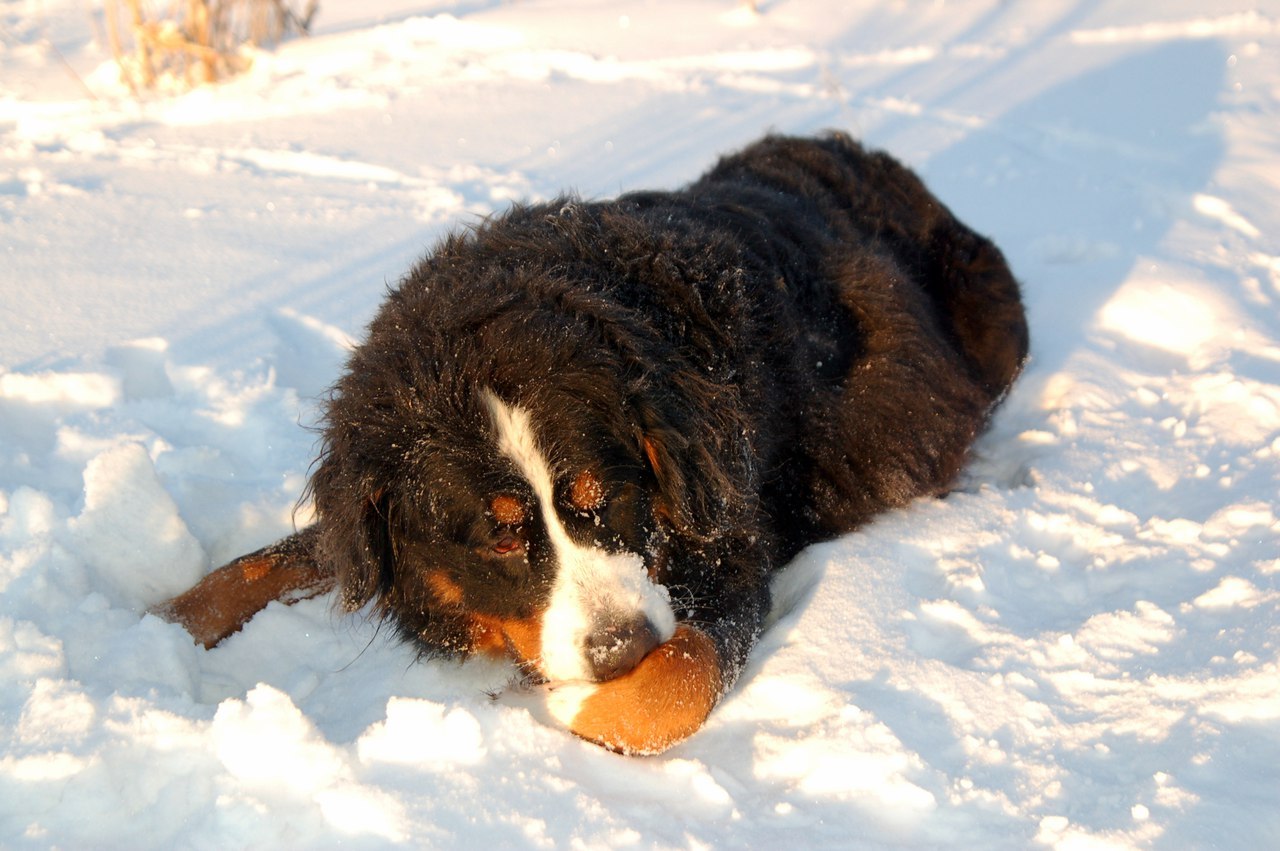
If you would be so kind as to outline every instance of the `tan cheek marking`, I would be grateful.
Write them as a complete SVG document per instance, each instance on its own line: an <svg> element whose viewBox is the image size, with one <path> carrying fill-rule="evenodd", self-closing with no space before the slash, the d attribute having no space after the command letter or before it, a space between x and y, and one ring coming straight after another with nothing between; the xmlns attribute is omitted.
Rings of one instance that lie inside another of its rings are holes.
<svg viewBox="0 0 1280 851"><path fill-rule="evenodd" d="M506 619L496 616L467 612L466 616L471 630L471 651L499 657L509 657L514 655L517 662L523 665L537 667L541 654L541 623L539 615L526 619ZM435 597L444 605L460 609L464 608L464 593L460 585L443 571L435 571L427 575L426 580Z"/></svg>
<svg viewBox="0 0 1280 851"><path fill-rule="evenodd" d="M507 656L506 643L501 630L491 623L472 617L470 622L472 637L472 644L471 651L477 653L499 658Z"/></svg>
<svg viewBox="0 0 1280 851"><path fill-rule="evenodd" d="M472 613L471 618L475 632L476 650L494 656L514 657L517 663L540 670L542 620L538 615L525 619L506 619L494 616Z"/></svg>
<svg viewBox="0 0 1280 851"><path fill-rule="evenodd" d="M450 606L461 606L464 598L463 590L456 582L443 571L435 571L427 575L427 584L440 602Z"/></svg>
<svg viewBox="0 0 1280 851"><path fill-rule="evenodd" d="M583 470L575 479L571 488L570 499L573 506L580 511L591 511L600 508L604 502L604 489L598 478L590 470Z"/></svg>
<svg viewBox="0 0 1280 851"><path fill-rule="evenodd" d="M647 754L658 753L693 734L700 728L720 697L722 685L719 660L713 642L705 633L687 625L680 625L671 640L652 651L631 673L598 685L590 696L585 699L569 727L577 735L608 748L625 753Z"/></svg>
<svg viewBox="0 0 1280 851"><path fill-rule="evenodd" d="M499 495L492 498L490 505L490 509L495 519L501 524L515 526L519 525L525 521L525 508L519 500L509 495Z"/></svg>

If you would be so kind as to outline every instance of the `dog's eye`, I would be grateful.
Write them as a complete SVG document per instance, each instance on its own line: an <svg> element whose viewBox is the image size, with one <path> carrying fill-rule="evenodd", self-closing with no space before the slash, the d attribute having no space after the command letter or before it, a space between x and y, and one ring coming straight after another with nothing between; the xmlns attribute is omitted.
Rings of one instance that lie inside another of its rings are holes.
<svg viewBox="0 0 1280 851"><path fill-rule="evenodd" d="M574 480L569 491L569 502L577 511L585 513L595 511L601 508L605 502L605 495L604 486L596 475L589 470L583 470Z"/></svg>
<svg viewBox="0 0 1280 851"><path fill-rule="evenodd" d="M513 534L505 534L500 536L493 546L493 551L500 555L505 555L519 550L523 548L523 542L519 537Z"/></svg>

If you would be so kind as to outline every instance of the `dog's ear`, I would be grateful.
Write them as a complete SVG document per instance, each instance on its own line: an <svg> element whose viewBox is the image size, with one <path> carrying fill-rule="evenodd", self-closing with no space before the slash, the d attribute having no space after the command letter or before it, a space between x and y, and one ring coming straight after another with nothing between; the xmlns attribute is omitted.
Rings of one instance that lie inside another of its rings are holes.
<svg viewBox="0 0 1280 851"><path fill-rule="evenodd" d="M742 483L749 474L736 466L741 464L742 449L732 439L743 431L731 426L718 430L692 415L681 416L678 407L664 413L655 405L633 402L637 423L637 440L656 479L663 505L680 534L707 540L715 538L725 529L738 527L741 512L750 509L742 493Z"/></svg>
<svg viewBox="0 0 1280 851"><path fill-rule="evenodd" d="M394 577L394 541L392 529L394 507L387 492L353 474L332 453L322 459L309 484L319 518L318 555L336 576L340 602L346 611L356 611L391 588Z"/></svg>
<svg viewBox="0 0 1280 851"><path fill-rule="evenodd" d="M639 439L644 455L657 482L661 506L671 523L678 529L691 530L693 519L689 510L689 491L678 460L671 452L671 447L680 445L680 438L669 433L650 430L640 433Z"/></svg>

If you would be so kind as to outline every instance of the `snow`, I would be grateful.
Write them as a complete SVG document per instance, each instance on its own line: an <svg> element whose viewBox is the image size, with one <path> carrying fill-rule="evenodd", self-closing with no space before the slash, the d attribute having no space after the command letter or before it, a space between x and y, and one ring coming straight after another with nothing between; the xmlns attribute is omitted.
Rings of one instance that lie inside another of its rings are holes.
<svg viewBox="0 0 1280 851"><path fill-rule="evenodd" d="M258 55L250 72L215 88L135 100L113 79L96 8L73 0L0 0L0 794L0 845L15 848L411 847L1280 848L1280 282L1280 3L1246 2L764 0L756 13L734 0L382 0L322 3L315 35ZM657 758L619 758L551 727L501 664L421 663L366 619L334 616L323 599L270 608L212 652L142 611L224 560L273 540L310 516L298 501L315 448L316 403L392 281L445 231L517 199L676 185L767 129L800 133L842 127L912 163L946 202L1005 249L1026 290L1035 359L997 417L960 489L803 553L777 588L785 605L739 684L697 736Z"/></svg>

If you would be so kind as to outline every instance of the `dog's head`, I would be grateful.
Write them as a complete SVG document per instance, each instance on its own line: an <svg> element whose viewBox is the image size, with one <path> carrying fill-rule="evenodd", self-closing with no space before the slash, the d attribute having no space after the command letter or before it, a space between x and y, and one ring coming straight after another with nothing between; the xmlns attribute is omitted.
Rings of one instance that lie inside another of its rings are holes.
<svg viewBox="0 0 1280 851"><path fill-rule="evenodd" d="M407 635L433 650L504 653L548 680L607 680L627 671L675 631L674 609L664 573L669 517L658 476L663 451L653 440L601 416L582 398L543 391L536 407L503 397L489 387L477 387L447 411L437 404L419 420L405 419L398 439L367 423L330 429L342 433L342 444L331 444L313 480L325 558L336 566L346 606L355 609L372 600Z"/></svg>
<svg viewBox="0 0 1280 851"><path fill-rule="evenodd" d="M548 680L606 680L624 673L673 633L676 621L699 602L714 570L689 557L755 507L744 495L749 461L731 368L720 384L688 365L691 346L712 363L724 346L716 328L675 324L674 316L702 315L700 305L675 303L688 288L677 265L657 263L640 285L619 257L665 255L659 247L622 251L590 216L517 209L465 236L449 238L392 292L335 388L327 412L323 451L310 485L319 516L321 557L335 570L344 604L353 611L369 603L430 652L504 652Z"/></svg>
<svg viewBox="0 0 1280 851"><path fill-rule="evenodd" d="M540 364L547 348L558 351L555 339L523 358L517 381L483 355L487 341L451 341L447 358L435 362L427 344L387 339L376 328L369 344L357 351L329 406L323 452L310 484L319 517L321 558L335 570L344 606L354 611L368 604L428 652L504 654L544 679L603 681L623 674L672 635L689 588L671 573L670 543L674 536L698 536L696 503L705 499L689 474L703 449L667 423L659 405L627 379L616 357L574 349L568 363Z"/></svg>

